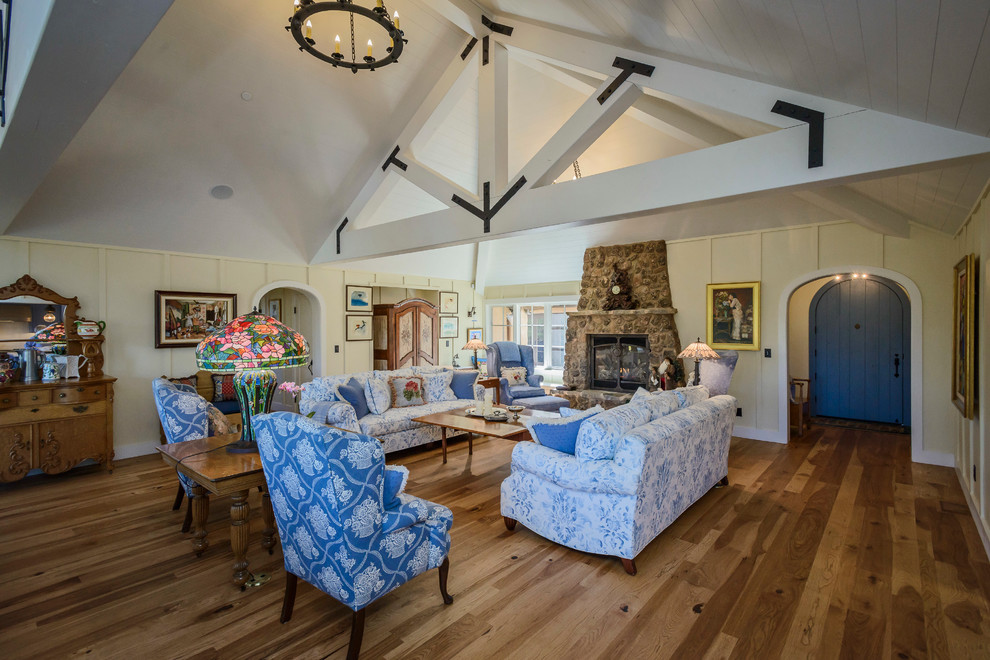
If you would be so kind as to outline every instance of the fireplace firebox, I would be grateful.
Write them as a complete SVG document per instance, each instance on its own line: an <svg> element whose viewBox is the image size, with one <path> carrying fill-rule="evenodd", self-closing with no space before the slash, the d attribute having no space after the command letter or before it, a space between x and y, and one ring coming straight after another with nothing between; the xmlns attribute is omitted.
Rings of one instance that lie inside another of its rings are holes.
<svg viewBox="0 0 990 660"><path fill-rule="evenodd" d="M639 388L648 386L650 362L650 352L648 335L588 335L590 389L618 391L634 391Z"/></svg>

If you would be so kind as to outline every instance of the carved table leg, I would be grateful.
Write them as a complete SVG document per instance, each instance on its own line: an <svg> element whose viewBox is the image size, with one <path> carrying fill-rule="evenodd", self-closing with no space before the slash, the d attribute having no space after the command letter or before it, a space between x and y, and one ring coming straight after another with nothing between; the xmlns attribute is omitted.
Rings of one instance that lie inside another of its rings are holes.
<svg viewBox="0 0 990 660"><path fill-rule="evenodd" d="M274 551L274 544L275 524L273 511L270 496L266 488L262 496L263 513L264 527L262 533L262 547L266 549L271 556Z"/></svg>
<svg viewBox="0 0 990 660"><path fill-rule="evenodd" d="M443 465L447 463L447 431L446 427L441 427L442 457L443 455L442 461Z"/></svg>
<svg viewBox="0 0 990 660"><path fill-rule="evenodd" d="M195 554L199 557L210 546L207 537L206 522L209 510L209 493L201 486L197 485L193 487L193 496L190 504L192 511L192 519L194 531L192 542Z"/></svg>
<svg viewBox="0 0 990 660"><path fill-rule="evenodd" d="M245 490L233 494L230 514L231 520L231 528L230 533L231 545L235 560L233 566L233 581L236 586L243 587L249 577L247 555L248 536L249 532L248 518L250 508L247 500L249 491Z"/></svg>

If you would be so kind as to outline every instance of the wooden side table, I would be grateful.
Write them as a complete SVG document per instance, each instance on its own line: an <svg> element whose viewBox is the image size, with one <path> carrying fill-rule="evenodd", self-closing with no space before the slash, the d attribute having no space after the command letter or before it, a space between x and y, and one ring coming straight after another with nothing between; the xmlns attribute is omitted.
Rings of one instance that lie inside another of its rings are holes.
<svg viewBox="0 0 990 660"><path fill-rule="evenodd" d="M486 377L477 379L477 384L482 386L487 389L495 389L494 400L494 404L501 404L500 395L500 378L496 377Z"/></svg>

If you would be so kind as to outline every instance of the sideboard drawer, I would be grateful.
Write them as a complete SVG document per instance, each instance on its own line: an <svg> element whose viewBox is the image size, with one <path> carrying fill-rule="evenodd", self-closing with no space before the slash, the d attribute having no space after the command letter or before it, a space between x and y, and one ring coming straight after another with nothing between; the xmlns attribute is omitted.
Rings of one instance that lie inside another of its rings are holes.
<svg viewBox="0 0 990 660"><path fill-rule="evenodd" d="M55 388L52 393L52 403L71 403L96 401L104 399L106 395L106 387L103 385L91 385L87 386L75 386Z"/></svg>
<svg viewBox="0 0 990 660"><path fill-rule="evenodd" d="M30 390L18 393L18 398L17 402L19 406L33 406L43 404L50 403L51 399L51 390Z"/></svg>
<svg viewBox="0 0 990 660"><path fill-rule="evenodd" d="M0 389L0 409L15 407L17 404L18 398L16 393L10 392L4 392Z"/></svg>

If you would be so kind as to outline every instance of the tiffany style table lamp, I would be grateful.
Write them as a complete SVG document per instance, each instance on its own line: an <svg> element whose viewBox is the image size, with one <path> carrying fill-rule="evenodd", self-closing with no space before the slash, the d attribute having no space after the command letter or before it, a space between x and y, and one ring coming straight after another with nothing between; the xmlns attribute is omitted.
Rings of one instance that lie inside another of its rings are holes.
<svg viewBox="0 0 990 660"><path fill-rule="evenodd" d="M696 342L692 343L677 356L680 359L693 359L695 363L694 380L692 384L696 386L700 384L700 360L719 359L719 355L709 346L705 343L700 341L700 336Z"/></svg>
<svg viewBox="0 0 990 660"><path fill-rule="evenodd" d="M227 446L230 453L258 451L251 420L252 416L268 412L278 382L273 369L308 365L309 361L309 346L303 335L269 316L255 311L236 318L224 327L202 340L196 348L197 365L204 370L220 373L233 373L234 390L241 409L242 431L240 440Z"/></svg>

